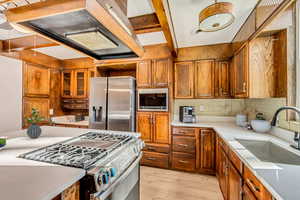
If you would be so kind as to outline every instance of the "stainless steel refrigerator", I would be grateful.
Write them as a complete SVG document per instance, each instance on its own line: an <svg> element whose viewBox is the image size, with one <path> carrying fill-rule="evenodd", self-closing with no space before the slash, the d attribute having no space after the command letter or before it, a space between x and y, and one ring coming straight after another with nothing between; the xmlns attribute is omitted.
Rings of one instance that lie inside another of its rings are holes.
<svg viewBox="0 0 300 200"><path fill-rule="evenodd" d="M90 119L89 127L95 129L103 129L119 131L135 131L135 78L131 77L99 77L95 78L91 78L89 106L89 121Z"/></svg>

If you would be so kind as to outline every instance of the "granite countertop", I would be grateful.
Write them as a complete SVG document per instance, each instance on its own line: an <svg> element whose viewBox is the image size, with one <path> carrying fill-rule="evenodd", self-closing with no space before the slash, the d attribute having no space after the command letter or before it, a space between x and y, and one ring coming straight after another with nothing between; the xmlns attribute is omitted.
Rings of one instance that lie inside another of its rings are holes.
<svg viewBox="0 0 300 200"><path fill-rule="evenodd" d="M274 197L278 200L299 200L300 192L299 188L300 186L300 165L277 164L279 163L262 162L251 153L236 141L236 139L242 139L270 141L300 156L300 152L290 147L288 142L281 139L270 134L266 134L256 133L237 126L232 122L209 122L187 123L182 123L177 121L173 121L172 124L174 126L191 127L206 127L213 128L218 134L227 144L239 157L264 185Z"/></svg>
<svg viewBox="0 0 300 200"><path fill-rule="evenodd" d="M76 121L75 118L76 118L75 115L64 115L66 116L61 116L53 117L51 118L53 123L56 124L72 125L79 126L87 126L88 128L89 124L89 120L88 117L85 117L85 119L81 121Z"/></svg>
<svg viewBox="0 0 300 200"><path fill-rule="evenodd" d="M85 176L85 170L40 162L17 158L18 155L46 146L69 139L69 138L77 136L90 131L89 129L68 128L43 126L42 129L42 134L40 138L36 139L31 139L26 136L26 130L17 131L9 133L4 133L11 139L8 139L7 144L4 148L0 150L0 193L1 199L18 200L20 199L25 200L50 200L59 194L80 179Z"/></svg>
<svg viewBox="0 0 300 200"><path fill-rule="evenodd" d="M54 124L61 124L68 125L83 126L87 126L88 128L89 124L89 121L85 120L81 121L79 121L75 122L77 121L71 122L66 121L64 122L60 121L58 122L54 122Z"/></svg>

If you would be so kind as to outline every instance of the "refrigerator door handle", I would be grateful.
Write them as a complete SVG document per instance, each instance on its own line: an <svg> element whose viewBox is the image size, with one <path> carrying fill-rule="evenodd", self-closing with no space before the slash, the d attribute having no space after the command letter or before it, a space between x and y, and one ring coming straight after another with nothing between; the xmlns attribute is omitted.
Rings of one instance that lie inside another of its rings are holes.
<svg viewBox="0 0 300 200"><path fill-rule="evenodd" d="M94 105L92 109L93 109L93 121L96 122L97 118L96 107Z"/></svg>
<svg viewBox="0 0 300 200"><path fill-rule="evenodd" d="M103 111L102 106L99 106L98 115L98 122L101 122L102 120L103 115L102 117L103 114Z"/></svg>

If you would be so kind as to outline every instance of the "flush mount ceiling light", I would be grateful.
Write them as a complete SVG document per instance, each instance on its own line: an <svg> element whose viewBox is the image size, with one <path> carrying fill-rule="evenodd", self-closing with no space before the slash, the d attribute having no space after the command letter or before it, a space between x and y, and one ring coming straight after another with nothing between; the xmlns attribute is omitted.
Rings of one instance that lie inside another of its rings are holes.
<svg viewBox="0 0 300 200"><path fill-rule="evenodd" d="M199 30L196 32L212 32L217 31L223 29L227 27L233 23L235 18L233 12L233 4L229 2L217 2L217 0L215 0L215 3L207 7L200 12L199 17Z"/></svg>

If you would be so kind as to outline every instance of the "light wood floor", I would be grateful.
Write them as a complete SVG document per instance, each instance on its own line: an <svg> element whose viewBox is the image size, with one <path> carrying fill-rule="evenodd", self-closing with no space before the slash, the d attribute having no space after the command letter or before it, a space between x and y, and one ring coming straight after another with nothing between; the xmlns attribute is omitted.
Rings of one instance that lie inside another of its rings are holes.
<svg viewBox="0 0 300 200"><path fill-rule="evenodd" d="M196 174L181 172L177 171L154 168L142 166L141 169L141 200L223 200L222 196L216 177L212 176Z"/></svg>

